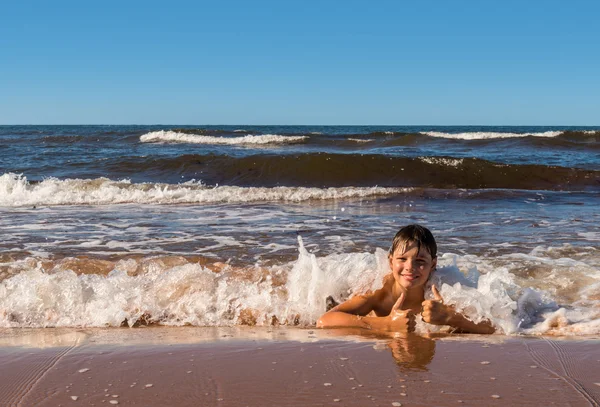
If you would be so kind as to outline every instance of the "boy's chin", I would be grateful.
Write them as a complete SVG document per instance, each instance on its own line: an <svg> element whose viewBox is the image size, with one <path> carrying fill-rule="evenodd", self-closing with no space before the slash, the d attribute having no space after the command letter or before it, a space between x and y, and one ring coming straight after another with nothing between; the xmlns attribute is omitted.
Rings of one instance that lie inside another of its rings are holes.
<svg viewBox="0 0 600 407"><path fill-rule="evenodd" d="M407 289L422 286L424 285L424 281L423 280L422 282L420 278L410 280L400 277L398 281L401 286Z"/></svg>

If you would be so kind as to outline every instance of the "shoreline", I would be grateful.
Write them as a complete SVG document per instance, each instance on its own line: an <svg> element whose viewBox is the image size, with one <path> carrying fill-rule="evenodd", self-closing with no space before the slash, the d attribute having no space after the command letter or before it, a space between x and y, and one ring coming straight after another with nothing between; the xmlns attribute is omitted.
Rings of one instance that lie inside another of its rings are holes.
<svg viewBox="0 0 600 407"><path fill-rule="evenodd" d="M496 335L456 335L429 337L410 335L402 337L355 330L237 327L226 328L170 327L78 329L1 329L0 337L0 404L13 406L104 406L108 405L179 406L391 406L400 404L406 406L546 405L599 406L600 399L600 337L511 337Z"/></svg>

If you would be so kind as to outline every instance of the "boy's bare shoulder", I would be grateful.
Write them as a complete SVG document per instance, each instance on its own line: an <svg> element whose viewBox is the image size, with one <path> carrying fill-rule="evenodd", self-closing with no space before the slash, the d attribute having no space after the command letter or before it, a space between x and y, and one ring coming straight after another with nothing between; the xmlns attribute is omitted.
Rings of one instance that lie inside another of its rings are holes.
<svg viewBox="0 0 600 407"><path fill-rule="evenodd" d="M355 296L360 298L364 301L369 303L373 308L374 311L381 307L392 296L393 276L391 282L386 276L384 279L384 283L382 287L374 291L367 292L367 293Z"/></svg>
<svg viewBox="0 0 600 407"><path fill-rule="evenodd" d="M390 292L383 287L383 288L376 290L370 297L369 301L371 305L373 311L379 316L384 316L390 314L388 309L387 304L389 302Z"/></svg>
<svg viewBox="0 0 600 407"><path fill-rule="evenodd" d="M383 282L383 286L379 289L372 293L372 298L370 299L373 309L377 315L382 316L388 315L390 311L393 304L392 291L394 280L391 273L384 277Z"/></svg>
<svg viewBox="0 0 600 407"><path fill-rule="evenodd" d="M356 295L339 305L332 297L327 297L326 302L327 312L343 312L358 315L366 315L372 312L379 316L384 316L388 315L391 308L392 293L393 277L392 275L384 276L383 287L374 291L370 291L365 293Z"/></svg>

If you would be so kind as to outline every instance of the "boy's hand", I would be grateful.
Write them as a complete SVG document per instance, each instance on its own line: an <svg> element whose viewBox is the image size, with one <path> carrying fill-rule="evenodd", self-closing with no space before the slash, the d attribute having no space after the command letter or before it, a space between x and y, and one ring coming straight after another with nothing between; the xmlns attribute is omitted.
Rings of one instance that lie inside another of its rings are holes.
<svg viewBox="0 0 600 407"><path fill-rule="evenodd" d="M414 314L410 311L404 311L400 309L404 301L405 297L405 293L401 293L400 296L392 308L390 313L387 318L389 319L389 329L392 331L404 331L413 332L415 329L415 318Z"/></svg>
<svg viewBox="0 0 600 407"><path fill-rule="evenodd" d="M443 299L435 285L432 285L432 290L435 300L426 300L422 302L422 308L421 315L424 322L436 325L449 325L452 318L455 314L453 307L444 304Z"/></svg>

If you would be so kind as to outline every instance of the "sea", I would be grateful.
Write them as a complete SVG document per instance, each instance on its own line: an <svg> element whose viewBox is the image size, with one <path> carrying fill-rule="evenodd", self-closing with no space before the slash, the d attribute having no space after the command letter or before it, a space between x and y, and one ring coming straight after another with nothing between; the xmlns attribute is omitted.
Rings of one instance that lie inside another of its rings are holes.
<svg viewBox="0 0 600 407"><path fill-rule="evenodd" d="M395 232L404 225L417 223L428 227L438 240L438 268L432 279L446 301L476 321L489 319L503 335L560 335L579 336L600 335L600 127L540 126L270 126L96 125L0 126L0 328L104 327L281 325L313 328L331 296L337 302L380 287L388 270L387 253ZM434 332L440 328L421 323L418 330Z"/></svg>

